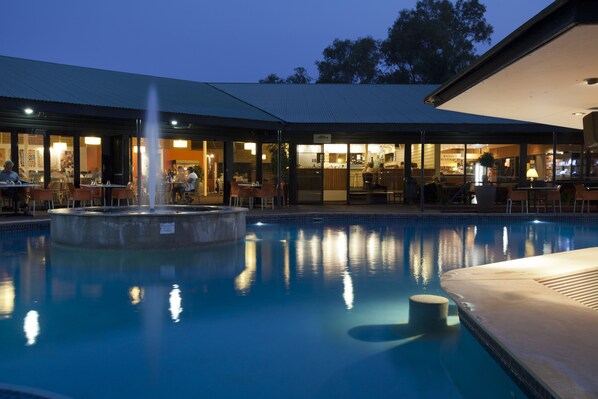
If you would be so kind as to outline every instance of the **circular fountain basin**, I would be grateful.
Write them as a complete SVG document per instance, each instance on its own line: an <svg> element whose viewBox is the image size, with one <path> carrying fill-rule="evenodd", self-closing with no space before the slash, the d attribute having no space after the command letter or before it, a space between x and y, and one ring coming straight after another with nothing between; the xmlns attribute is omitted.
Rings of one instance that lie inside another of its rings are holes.
<svg viewBox="0 0 598 399"><path fill-rule="evenodd" d="M218 206L156 206L153 211L147 206L115 207L93 207L50 210L52 244L84 248L107 249L169 249L193 247L214 243L235 241L245 237L246 227L245 220L247 209Z"/></svg>

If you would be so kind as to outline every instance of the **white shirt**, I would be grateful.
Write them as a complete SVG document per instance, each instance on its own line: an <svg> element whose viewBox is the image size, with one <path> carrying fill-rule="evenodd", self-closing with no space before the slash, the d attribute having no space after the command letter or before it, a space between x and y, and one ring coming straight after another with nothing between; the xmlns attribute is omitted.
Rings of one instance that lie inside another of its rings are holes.
<svg viewBox="0 0 598 399"><path fill-rule="evenodd" d="M185 188L185 191L191 191L195 190L195 185L197 178L198 180L198 176L195 172L191 172L187 177L187 184Z"/></svg>

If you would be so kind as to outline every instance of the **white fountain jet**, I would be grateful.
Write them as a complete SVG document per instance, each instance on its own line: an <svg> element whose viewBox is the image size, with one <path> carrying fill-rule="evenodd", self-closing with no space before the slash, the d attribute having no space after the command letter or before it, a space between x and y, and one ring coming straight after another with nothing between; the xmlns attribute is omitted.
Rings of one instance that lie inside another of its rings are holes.
<svg viewBox="0 0 598 399"><path fill-rule="evenodd" d="M149 206L152 213L155 209L155 197L158 173L159 173L158 166L160 162L159 143L159 139L160 133L158 115L158 99L155 87L151 86L148 93L148 103L146 113L146 118L144 126L144 134L148 164L147 186L149 199Z"/></svg>

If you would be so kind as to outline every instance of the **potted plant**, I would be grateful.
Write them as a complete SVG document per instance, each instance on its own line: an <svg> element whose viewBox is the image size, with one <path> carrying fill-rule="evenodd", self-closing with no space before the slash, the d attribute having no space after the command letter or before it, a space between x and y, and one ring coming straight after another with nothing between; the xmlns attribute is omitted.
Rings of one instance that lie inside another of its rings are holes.
<svg viewBox="0 0 598 399"><path fill-rule="evenodd" d="M484 173L481 186L476 186L475 189L477 203L479 212L489 212L493 210L496 196L496 186L488 183L488 168L494 167L495 158L493 154L489 152L484 152L478 159L479 164L484 167Z"/></svg>

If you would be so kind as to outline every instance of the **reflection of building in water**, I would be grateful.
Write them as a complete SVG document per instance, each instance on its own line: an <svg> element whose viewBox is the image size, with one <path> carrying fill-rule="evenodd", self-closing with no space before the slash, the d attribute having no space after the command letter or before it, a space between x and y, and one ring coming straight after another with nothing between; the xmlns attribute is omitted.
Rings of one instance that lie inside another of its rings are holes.
<svg viewBox="0 0 598 399"><path fill-rule="evenodd" d="M14 311L15 293L15 289L14 284L11 278L4 278L0 283L0 320L5 319L11 318Z"/></svg>
<svg viewBox="0 0 598 399"><path fill-rule="evenodd" d="M248 239L245 245L245 263L246 267L235 279L235 288L239 294L245 295L249 293L251 286L255 281L256 277L256 266L257 262L256 247L256 241ZM255 238L255 235L252 237Z"/></svg>

